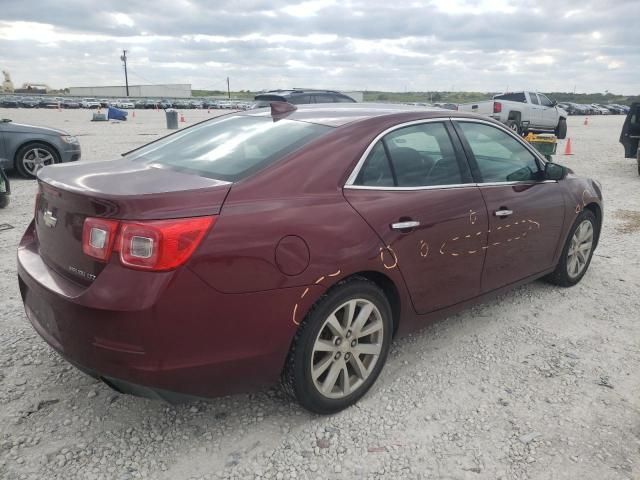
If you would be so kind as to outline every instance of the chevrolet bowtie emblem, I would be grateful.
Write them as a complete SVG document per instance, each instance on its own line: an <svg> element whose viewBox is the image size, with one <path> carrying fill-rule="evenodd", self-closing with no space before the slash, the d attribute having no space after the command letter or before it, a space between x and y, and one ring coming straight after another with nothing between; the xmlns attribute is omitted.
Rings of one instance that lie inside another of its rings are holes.
<svg viewBox="0 0 640 480"><path fill-rule="evenodd" d="M43 219L46 226L50 228L54 228L55 227L57 223L57 219L53 214L53 212L49 210L45 210L43 215Z"/></svg>

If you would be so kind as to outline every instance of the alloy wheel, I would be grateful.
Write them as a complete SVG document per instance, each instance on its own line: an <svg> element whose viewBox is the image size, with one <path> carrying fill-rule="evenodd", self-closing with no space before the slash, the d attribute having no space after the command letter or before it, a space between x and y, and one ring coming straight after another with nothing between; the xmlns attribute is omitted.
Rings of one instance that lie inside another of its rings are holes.
<svg viewBox="0 0 640 480"><path fill-rule="evenodd" d="M22 161L25 171L31 175L35 176L40 169L47 165L50 165L54 163L54 157L50 152L42 148L36 148L38 147L27 150L24 155Z"/></svg>
<svg viewBox="0 0 640 480"><path fill-rule="evenodd" d="M577 278L585 269L588 262L593 245L594 232L592 222L588 220L583 220L574 233L567 255L567 274L572 279Z"/></svg>
<svg viewBox="0 0 640 480"><path fill-rule="evenodd" d="M314 343L311 358L311 374L315 387L320 394L328 398L337 399L343 398L355 392L367 379L373 371L382 350L384 334L384 325L380 311L371 301L364 299L352 299L341 305L328 316L322 326Z"/></svg>

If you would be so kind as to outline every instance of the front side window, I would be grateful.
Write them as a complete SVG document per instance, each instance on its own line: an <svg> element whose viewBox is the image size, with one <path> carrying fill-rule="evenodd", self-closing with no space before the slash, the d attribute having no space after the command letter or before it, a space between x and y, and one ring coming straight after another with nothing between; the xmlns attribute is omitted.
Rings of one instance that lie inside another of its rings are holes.
<svg viewBox="0 0 640 480"><path fill-rule="evenodd" d="M270 117L238 115L208 121L175 133L130 153L126 157L136 161L141 161L180 171L232 182L246 177L261 168L276 161L333 129L327 126L283 119L276 122Z"/></svg>
<svg viewBox="0 0 640 480"><path fill-rule="evenodd" d="M373 186L375 181L381 186L412 187L444 186L465 183L457 159L450 137L443 123L428 123L401 128L389 133L379 141L369 155L355 183L359 185L368 185ZM379 184L384 181L384 185Z"/></svg>
<svg viewBox="0 0 640 480"><path fill-rule="evenodd" d="M529 92L529 96L532 104L539 105L539 102L537 94L533 92Z"/></svg>
<svg viewBox="0 0 640 480"><path fill-rule="evenodd" d="M541 171L537 161L533 154L526 149L520 142L507 133L495 127L479 123L459 122L460 127L473 153L483 183L494 182L535 181L541 179Z"/></svg>
<svg viewBox="0 0 640 480"><path fill-rule="evenodd" d="M539 100L540 100L540 104L546 107L552 107L553 105L553 103L549 98L542 94L538 94Z"/></svg>

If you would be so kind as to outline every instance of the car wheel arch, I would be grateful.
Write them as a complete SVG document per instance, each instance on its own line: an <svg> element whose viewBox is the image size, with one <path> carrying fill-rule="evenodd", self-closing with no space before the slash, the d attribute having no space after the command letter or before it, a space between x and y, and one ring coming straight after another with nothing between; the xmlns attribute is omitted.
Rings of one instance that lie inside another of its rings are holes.
<svg viewBox="0 0 640 480"><path fill-rule="evenodd" d="M61 157L58 149L51 143L45 140L28 140L18 145L15 150L14 155L14 168L17 168L17 162L19 161L18 156L19 152L24 148L30 145L35 144L42 144L52 149L56 157L56 163L59 163Z"/></svg>
<svg viewBox="0 0 640 480"><path fill-rule="evenodd" d="M397 285L389 276L381 272L373 270L364 270L351 273L347 275L339 277L331 284L325 285L325 289L322 293L304 313L303 318L307 316L314 308L317 303L328 293L333 289L338 288L345 282L354 279L365 279L373 283L383 291L391 307L393 327L393 336L397 333L400 324L401 308L401 295Z"/></svg>
<svg viewBox="0 0 640 480"><path fill-rule="evenodd" d="M590 210L594 214L596 218L597 228L596 236L594 246L598 246L599 238L601 232L602 222L602 211L600 205L594 202L592 202L585 205L583 209Z"/></svg>

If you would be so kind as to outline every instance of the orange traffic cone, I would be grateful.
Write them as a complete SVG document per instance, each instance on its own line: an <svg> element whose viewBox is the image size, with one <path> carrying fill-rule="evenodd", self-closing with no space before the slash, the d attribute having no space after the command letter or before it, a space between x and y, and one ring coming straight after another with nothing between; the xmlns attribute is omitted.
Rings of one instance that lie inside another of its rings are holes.
<svg viewBox="0 0 640 480"><path fill-rule="evenodd" d="M135 118L136 116L135 110L133 110L132 114L132 118Z"/></svg>
<svg viewBox="0 0 640 480"><path fill-rule="evenodd" d="M208 109L207 113L210 114L210 109Z"/></svg>
<svg viewBox="0 0 640 480"><path fill-rule="evenodd" d="M585 119L583 125L587 126L588 124L588 117L585 117Z"/></svg>
<svg viewBox="0 0 640 480"><path fill-rule="evenodd" d="M567 156L569 155L573 155L572 151L571 142L571 138L568 138L565 145L565 150L563 154L563 155Z"/></svg>
<svg viewBox="0 0 640 480"><path fill-rule="evenodd" d="M183 114L181 112L180 117L180 121L181 123L185 123L185 119Z"/></svg>

